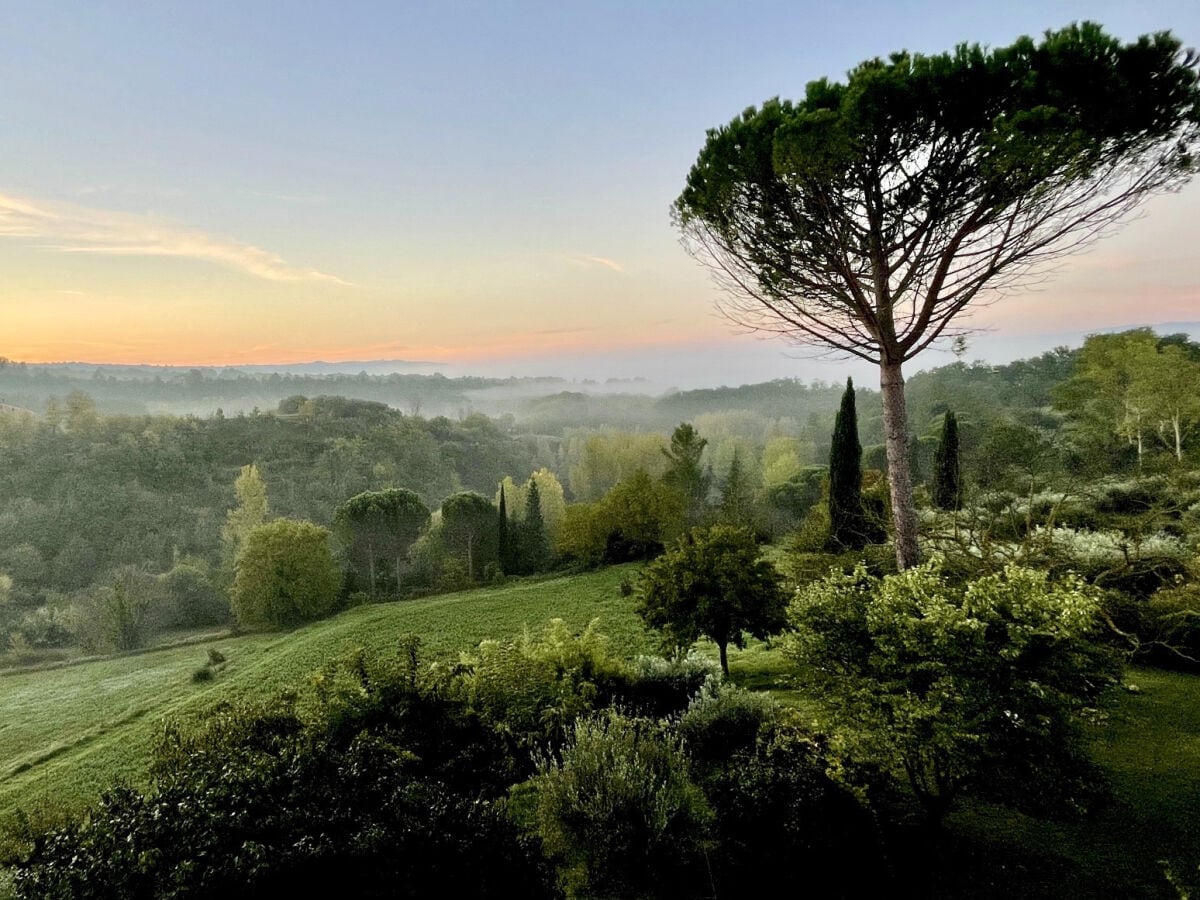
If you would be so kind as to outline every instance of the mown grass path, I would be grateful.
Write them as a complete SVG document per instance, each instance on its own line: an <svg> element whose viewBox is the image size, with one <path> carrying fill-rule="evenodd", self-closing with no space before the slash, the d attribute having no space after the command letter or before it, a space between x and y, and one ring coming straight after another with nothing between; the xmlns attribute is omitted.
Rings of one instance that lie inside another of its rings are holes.
<svg viewBox="0 0 1200 900"><path fill-rule="evenodd" d="M360 607L292 632L248 635L216 641L210 645L189 646L35 672L0 676L0 822L20 806L79 806L89 801L118 778L141 785L155 736L163 721L194 716L218 701L263 698L301 683L330 659L356 646L384 655L396 649L399 637L409 632L421 636L426 660L454 655L486 638L513 638L527 626L536 630L556 616L578 629L596 617L617 652L630 655L651 650L654 642L633 612L632 599L620 596L619 582L636 576L636 567L623 566L572 577L516 582L501 586L415 600ZM192 683L191 674L205 663L207 646L216 647L228 660L215 681Z"/></svg>

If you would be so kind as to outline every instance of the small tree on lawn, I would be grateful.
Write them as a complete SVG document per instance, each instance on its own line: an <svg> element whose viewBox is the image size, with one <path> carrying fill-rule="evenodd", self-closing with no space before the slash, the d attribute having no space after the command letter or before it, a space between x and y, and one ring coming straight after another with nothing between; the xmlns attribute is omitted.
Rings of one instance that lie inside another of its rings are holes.
<svg viewBox="0 0 1200 900"><path fill-rule="evenodd" d="M784 629L787 598L778 573L770 563L762 559L750 530L719 524L708 529L694 529L673 548L643 570L639 587L638 614L652 627L661 630L664 646L678 650L686 649L701 637L708 637L718 645L722 670L728 676L727 645L743 648L746 633L762 640Z"/></svg>

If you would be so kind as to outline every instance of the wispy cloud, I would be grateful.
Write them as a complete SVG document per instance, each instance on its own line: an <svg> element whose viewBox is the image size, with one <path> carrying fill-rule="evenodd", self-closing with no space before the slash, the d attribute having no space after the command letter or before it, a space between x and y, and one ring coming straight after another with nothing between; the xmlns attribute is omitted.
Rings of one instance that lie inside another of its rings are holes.
<svg viewBox="0 0 1200 900"><path fill-rule="evenodd" d="M588 264L601 266L620 273L624 273L625 269L617 262L611 259L604 257L592 255L579 255L570 257L572 261L583 264Z"/></svg>
<svg viewBox="0 0 1200 900"><path fill-rule="evenodd" d="M160 256L201 260L231 268L262 279L278 282L324 282L349 286L349 282L315 269L292 265L270 251L225 237L210 235L153 215L140 215L62 203L25 199L0 193L0 237L46 240L48 249L64 252L124 256Z"/></svg>
<svg viewBox="0 0 1200 900"><path fill-rule="evenodd" d="M582 326L580 327L571 327L552 329L546 329L534 331L534 334L546 336L557 336L599 331L599 326Z"/></svg>

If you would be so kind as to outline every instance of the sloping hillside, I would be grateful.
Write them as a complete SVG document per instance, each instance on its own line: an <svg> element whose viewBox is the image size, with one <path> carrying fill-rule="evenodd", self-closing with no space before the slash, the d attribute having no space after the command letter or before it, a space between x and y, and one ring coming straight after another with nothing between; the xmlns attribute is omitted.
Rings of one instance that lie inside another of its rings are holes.
<svg viewBox="0 0 1200 900"><path fill-rule="evenodd" d="M578 576L513 584L417 600L360 607L292 632L241 636L213 643L227 661L215 681L192 683L192 673L206 661L206 646L192 646L82 664L50 671L0 676L0 819L19 806L36 806L44 801L72 805L85 802L119 777L139 784L156 732L165 719L197 715L214 702L267 696L300 682L345 648L360 646L383 655L396 648L400 636L411 632L421 636L425 658L454 655L488 637L507 638L556 617L579 629L595 617L620 653L649 652L654 642L632 611L632 600L620 596L619 582L635 575L635 567L623 566Z"/></svg>

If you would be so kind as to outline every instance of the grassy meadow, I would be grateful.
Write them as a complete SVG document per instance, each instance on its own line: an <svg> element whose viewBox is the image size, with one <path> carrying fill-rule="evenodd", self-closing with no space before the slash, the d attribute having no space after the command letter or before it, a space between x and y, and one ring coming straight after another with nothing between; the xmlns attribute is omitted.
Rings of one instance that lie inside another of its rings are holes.
<svg viewBox="0 0 1200 900"><path fill-rule="evenodd" d="M573 577L527 581L410 601L356 607L332 618L289 632L238 636L202 644L83 663L50 670L7 674L0 679L0 822L9 817L17 807L73 806L85 803L118 778L140 784L157 729L164 720L199 715L210 704L225 700L263 698L304 681L326 661L353 646L386 655L403 633L419 634L426 659L454 655L488 637L508 638L558 617L577 629L596 618L616 649L632 654L651 651L654 642L619 591L621 580L636 576L636 566L621 566ZM208 646L218 649L228 660L214 681L194 683L191 675L205 663Z"/></svg>

